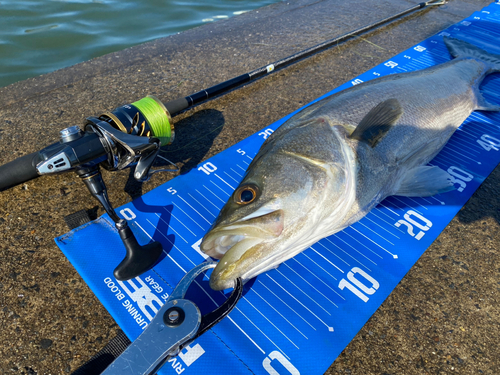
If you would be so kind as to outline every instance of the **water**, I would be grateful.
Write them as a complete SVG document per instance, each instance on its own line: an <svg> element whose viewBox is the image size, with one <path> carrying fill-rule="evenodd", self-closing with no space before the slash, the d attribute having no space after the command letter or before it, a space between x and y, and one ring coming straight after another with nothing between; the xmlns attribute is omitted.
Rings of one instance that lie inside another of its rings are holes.
<svg viewBox="0 0 500 375"><path fill-rule="evenodd" d="M31 77L49 72L138 44L229 17L279 1L280 0L199 0L195 1L169 0L38 0L34 1L18 0L0 0L0 87Z"/></svg>

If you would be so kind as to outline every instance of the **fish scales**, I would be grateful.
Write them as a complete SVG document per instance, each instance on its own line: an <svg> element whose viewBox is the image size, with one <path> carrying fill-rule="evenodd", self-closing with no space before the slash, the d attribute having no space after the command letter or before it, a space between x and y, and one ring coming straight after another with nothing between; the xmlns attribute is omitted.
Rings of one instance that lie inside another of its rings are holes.
<svg viewBox="0 0 500 375"><path fill-rule="evenodd" d="M467 118L477 105L476 93L477 87L474 83L485 74L487 68L483 62L469 60L455 60L421 71L390 75L355 86L347 92L343 91L314 104L315 108L308 116L328 116L332 124L341 124L354 128L369 111L379 103L390 98L397 98L405 112L396 126L384 137L379 147L379 152L387 152L390 156L408 152L408 148L417 149L429 141L433 134L425 130L439 130L450 125L457 127ZM277 131L286 131L286 127L280 127ZM411 139L411 145L403 141ZM289 126L294 126L292 119Z"/></svg>
<svg viewBox="0 0 500 375"><path fill-rule="evenodd" d="M474 110L500 110L484 100L479 91L479 85L486 75L500 70L500 56L490 54L466 42L450 38L445 41L450 52L456 59L424 70L390 75L357 85L315 103L293 116L270 136L250 165L241 183L223 208L214 224L202 241L201 249L211 256L221 259L211 277L210 284L215 290L231 287L236 276L247 280L276 266L307 248L320 239L334 233L359 220L381 201L390 195L427 196L448 191L453 188L452 180L446 171L425 165L442 149L454 132Z"/></svg>
<svg viewBox="0 0 500 375"><path fill-rule="evenodd" d="M479 78L485 75L488 66L478 60L453 60L430 69L408 73L403 75L396 74L382 78L378 81L369 82L363 87L355 88L347 95L334 98L317 112L327 112L333 124L339 121L352 126L358 124L366 113L378 103L396 96L404 111L399 121L391 128L373 151L362 145L357 147L357 153L364 162L359 163L364 172L357 174L364 181L358 181L356 202L347 218L346 225L351 225L387 196L392 195L393 179L397 179L398 175L394 175L394 169L410 169L417 165L426 164L434 158L457 129L477 106L477 98ZM364 98L355 111L349 111L353 106L353 98ZM401 160L416 154L420 156L402 166ZM378 158L372 162L375 153ZM372 191L380 191L378 195ZM377 201L370 199L375 196Z"/></svg>

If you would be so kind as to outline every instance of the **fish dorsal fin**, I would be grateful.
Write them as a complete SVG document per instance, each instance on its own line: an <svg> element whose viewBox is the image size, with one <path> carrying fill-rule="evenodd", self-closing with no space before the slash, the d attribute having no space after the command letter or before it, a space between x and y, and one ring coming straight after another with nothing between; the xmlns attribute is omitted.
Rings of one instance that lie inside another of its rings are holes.
<svg viewBox="0 0 500 375"><path fill-rule="evenodd" d="M350 136L351 139L355 139L366 143L374 148L390 129L399 119L403 115L403 110L398 100L396 99L389 99L383 102L382 102L368 112L368 113L361 121L354 131Z"/></svg>

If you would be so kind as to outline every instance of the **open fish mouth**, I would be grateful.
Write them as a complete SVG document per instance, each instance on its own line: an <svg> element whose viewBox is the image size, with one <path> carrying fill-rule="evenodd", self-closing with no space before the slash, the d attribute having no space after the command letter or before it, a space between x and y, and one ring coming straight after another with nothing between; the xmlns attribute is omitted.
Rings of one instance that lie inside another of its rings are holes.
<svg viewBox="0 0 500 375"><path fill-rule="evenodd" d="M208 232L204 237L200 247L202 251L213 258L220 259L233 247L242 241L252 238L255 240L259 239L261 241L279 236L283 230L284 212L279 209L269 212L267 209L263 215L257 216L254 214L247 216L237 222L227 225L217 225Z"/></svg>
<svg viewBox="0 0 500 375"><path fill-rule="evenodd" d="M230 234L225 235L220 235L216 237L209 240L204 240L201 247L202 251L213 258L217 259L221 259L228 251L228 250L241 241L246 237L244 235Z"/></svg>
<svg viewBox="0 0 500 375"><path fill-rule="evenodd" d="M276 210L258 217L253 216L249 219L246 217L239 221L226 226L215 226L204 238L200 246L202 251L213 258L220 259L218 266L214 270L211 277L211 285L213 289L220 290L226 287L232 287L234 279L241 276L244 272L245 267L239 267L240 260L245 258L245 263L256 261L258 258L252 259L247 253L259 246L265 241L279 237L283 230L284 214L284 210Z"/></svg>

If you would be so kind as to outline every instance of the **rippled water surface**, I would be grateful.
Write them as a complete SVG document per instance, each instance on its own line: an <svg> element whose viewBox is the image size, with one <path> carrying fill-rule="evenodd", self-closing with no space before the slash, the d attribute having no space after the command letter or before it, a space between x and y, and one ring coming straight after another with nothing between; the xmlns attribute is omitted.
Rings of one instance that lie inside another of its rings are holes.
<svg viewBox="0 0 500 375"><path fill-rule="evenodd" d="M200 0L196 1L154 0L41 0L34 1L14 0L0 1L0 87L24 79L78 63L86 60L148 41L239 14L243 12L274 3L279 0Z"/></svg>

